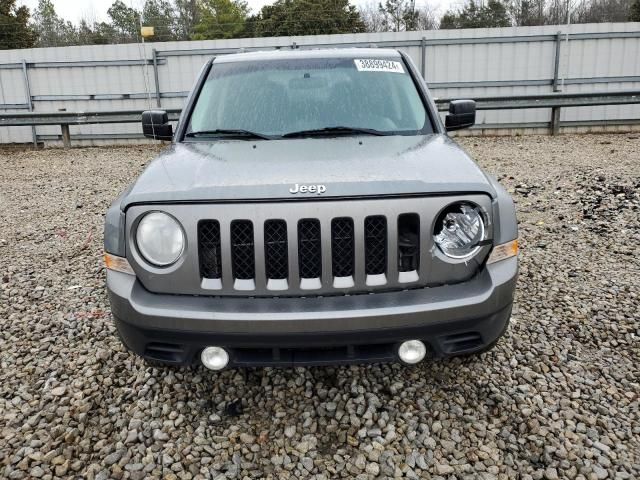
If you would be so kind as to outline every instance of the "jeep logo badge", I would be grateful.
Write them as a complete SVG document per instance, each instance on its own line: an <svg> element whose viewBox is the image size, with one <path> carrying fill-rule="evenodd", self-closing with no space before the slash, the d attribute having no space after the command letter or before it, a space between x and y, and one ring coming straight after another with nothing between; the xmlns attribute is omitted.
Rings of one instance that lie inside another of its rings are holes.
<svg viewBox="0 0 640 480"><path fill-rule="evenodd" d="M322 184L312 185L300 185L296 183L293 187L289 189L289 192L293 194L302 193L315 193L320 195L326 192L326 186Z"/></svg>

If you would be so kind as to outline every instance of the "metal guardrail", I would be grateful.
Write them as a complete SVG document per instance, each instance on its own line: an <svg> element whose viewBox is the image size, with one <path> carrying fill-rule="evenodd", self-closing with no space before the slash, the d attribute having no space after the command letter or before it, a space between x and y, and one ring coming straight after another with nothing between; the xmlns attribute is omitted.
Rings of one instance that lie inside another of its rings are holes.
<svg viewBox="0 0 640 480"><path fill-rule="evenodd" d="M549 125L553 135L559 133L560 124L559 117L561 108L606 105L640 104L640 90L609 92L567 93L556 93L510 96L506 97L488 96L474 98L477 110L498 110L544 108L552 108L552 117ZM141 111L135 110L120 110L115 111L73 112L68 111L48 112L24 112L0 113L0 127L18 126L61 125L63 145L68 148L71 143L69 125L107 124L112 123L136 123L141 121ZM445 98L439 98L435 100L439 111L447 111L449 102L453 99ZM181 109L166 109L171 121L178 120ZM620 120L610 121L604 119L596 122L591 121L592 125L605 125L610 122L620 124ZM500 128L510 128L508 123ZM477 126L482 129L482 123Z"/></svg>
<svg viewBox="0 0 640 480"><path fill-rule="evenodd" d="M640 90L622 90L624 91L603 92L555 93L508 96L487 96L475 98L477 110L503 110L545 108L551 108L551 118L549 125L552 135L557 135L561 126L560 113L562 107L576 107L610 105L640 104ZM448 110L448 104L451 99L435 99L439 112ZM604 125L609 122L604 118L600 123L591 122L591 125ZM510 128L507 123L501 128Z"/></svg>
<svg viewBox="0 0 640 480"><path fill-rule="evenodd" d="M477 110L491 110L570 107L587 106L633 104L640 103L640 90L625 90L621 91L605 92L553 93L507 96L486 96L474 98ZM435 99L440 111L448 109L448 103L453 99Z"/></svg>
<svg viewBox="0 0 640 480"><path fill-rule="evenodd" d="M513 34L480 36L474 31L468 37L463 33L454 37L432 38L433 34L411 34L409 38L404 40L394 35L383 35L376 41L366 34L340 38L298 37L271 39L264 45L257 41L243 47L209 47L202 44L186 43L167 50L156 50L165 47L162 43L152 44L151 55L146 58L132 59L76 60L54 61L16 61L15 57L9 59L9 63L0 63L0 75L5 70L22 70L24 97L22 104L15 97L5 103L4 97L0 104L0 110L35 111L40 101L62 102L70 111L74 110L71 101L97 101L153 99L157 107L161 108L164 99L185 98L189 92L176 89L169 91L161 89L162 72L169 68L172 57L191 56L195 58L222 55L244 51L254 51L280 49L292 49L361 47L375 45L381 47L418 49L413 58L423 78L427 78L427 60L433 49L458 45L535 43L548 46L553 45L553 52L543 56L553 62L544 72L552 72L553 76L542 73L532 74L533 78L471 80L466 78L450 81L428 81L431 89L461 88L466 89L504 87L529 87L548 88L554 92L558 92L568 85L591 85L595 88L605 83L628 84L617 88L635 88L640 79L640 75L632 71L627 75L595 77L561 77L560 72L561 57L569 53L569 44L578 41L578 48L585 41L628 39L640 39L640 30L631 31L587 32L549 32L534 34L516 29ZM152 70L151 89L144 92L129 91L125 93L104 92L88 93L52 93L45 91L32 94L29 72L38 69L62 69L93 67L130 67L147 66ZM551 106L553 112L550 122L530 122L518 124L483 124L482 128L550 127L555 133L560 125L593 124L593 120L578 120L574 122L559 122L560 107L569 105ZM80 134L77 138L121 139L124 133ZM36 127L32 125L32 140L34 145L43 140L57 140L59 136L36 133ZM503 108L530 108L524 100L522 104ZM499 106L494 109L502 109L504 103L498 99ZM130 133L132 139L141 136ZM618 123L628 121L619 118ZM63 135L69 127L63 127ZM103 121L93 123L114 123Z"/></svg>

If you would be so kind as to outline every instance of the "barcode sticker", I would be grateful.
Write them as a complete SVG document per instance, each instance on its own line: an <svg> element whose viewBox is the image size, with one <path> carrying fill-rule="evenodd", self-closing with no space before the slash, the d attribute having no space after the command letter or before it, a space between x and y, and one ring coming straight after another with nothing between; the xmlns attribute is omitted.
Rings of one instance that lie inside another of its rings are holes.
<svg viewBox="0 0 640 480"><path fill-rule="evenodd" d="M355 66L358 71L375 72L405 73L401 62L389 60L373 59L354 59Z"/></svg>

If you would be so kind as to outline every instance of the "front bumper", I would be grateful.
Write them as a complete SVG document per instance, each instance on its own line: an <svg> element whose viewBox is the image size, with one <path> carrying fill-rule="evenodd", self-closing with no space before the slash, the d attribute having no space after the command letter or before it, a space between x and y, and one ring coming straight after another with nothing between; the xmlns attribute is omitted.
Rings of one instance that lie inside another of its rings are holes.
<svg viewBox="0 0 640 480"><path fill-rule="evenodd" d="M127 347L137 354L152 360L183 365L199 362L199 352L207 345L223 346L230 352L230 366L261 366L314 365L397 360L397 343L409 339L421 339L430 347L432 355L439 357L477 352L490 347L504 332L509 320L517 275L517 258L511 258L484 267L473 279L460 284L384 293L306 298L251 298L207 297L157 294L148 292L134 276L107 270L107 285L113 314L120 336Z"/></svg>

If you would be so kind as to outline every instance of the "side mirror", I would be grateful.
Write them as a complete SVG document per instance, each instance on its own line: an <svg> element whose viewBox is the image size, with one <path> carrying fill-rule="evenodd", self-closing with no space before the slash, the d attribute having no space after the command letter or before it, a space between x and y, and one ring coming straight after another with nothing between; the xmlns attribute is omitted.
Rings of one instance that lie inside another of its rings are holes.
<svg viewBox="0 0 640 480"><path fill-rule="evenodd" d="M470 127L475 123L476 104L474 100L452 100L449 105L449 113L445 118L445 126L447 131L450 131L462 129Z"/></svg>
<svg viewBox="0 0 640 480"><path fill-rule="evenodd" d="M172 129L172 125L168 123L168 116L166 111L162 110L151 110L142 112L142 126L144 137L160 140L172 140L173 134Z"/></svg>

